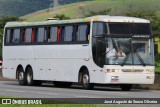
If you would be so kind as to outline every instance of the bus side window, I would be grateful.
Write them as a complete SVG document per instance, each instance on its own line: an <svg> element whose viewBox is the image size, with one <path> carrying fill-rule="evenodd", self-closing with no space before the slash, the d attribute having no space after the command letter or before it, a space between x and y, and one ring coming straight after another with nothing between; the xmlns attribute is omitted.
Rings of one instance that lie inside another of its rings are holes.
<svg viewBox="0 0 160 107"><path fill-rule="evenodd" d="M87 29L87 25L79 25L78 28L78 41L86 41L88 38L88 34L86 33Z"/></svg>
<svg viewBox="0 0 160 107"><path fill-rule="evenodd" d="M51 27L50 30L50 40L47 41L49 42L57 42L58 34L58 27Z"/></svg>
<svg viewBox="0 0 160 107"><path fill-rule="evenodd" d="M15 30L11 29L10 34L9 43L13 43L13 34L14 32L13 31Z"/></svg>
<svg viewBox="0 0 160 107"><path fill-rule="evenodd" d="M73 30L73 26L66 26L65 28L65 32L64 35L65 33L64 40L64 41L68 42L72 41L72 36Z"/></svg>
<svg viewBox="0 0 160 107"><path fill-rule="evenodd" d="M93 24L93 28L92 32L93 30L93 35L100 35L108 32L106 30L108 29L106 28L105 27L105 23L99 22L94 22Z"/></svg>
<svg viewBox="0 0 160 107"><path fill-rule="evenodd" d="M12 42L15 43L19 43L20 41L20 29L14 29L13 33L13 37Z"/></svg>
<svg viewBox="0 0 160 107"><path fill-rule="evenodd" d="M11 30L9 29L8 28L6 32L5 43L8 44L9 44L10 40L10 38Z"/></svg>
<svg viewBox="0 0 160 107"><path fill-rule="evenodd" d="M26 31L26 36L25 40L27 40L24 42L28 43L32 42L31 41L32 29L33 28L27 28Z"/></svg>
<svg viewBox="0 0 160 107"><path fill-rule="evenodd" d="M45 39L44 40L45 36L45 29L41 27L42 28L38 28L38 41L39 43L43 43Z"/></svg>

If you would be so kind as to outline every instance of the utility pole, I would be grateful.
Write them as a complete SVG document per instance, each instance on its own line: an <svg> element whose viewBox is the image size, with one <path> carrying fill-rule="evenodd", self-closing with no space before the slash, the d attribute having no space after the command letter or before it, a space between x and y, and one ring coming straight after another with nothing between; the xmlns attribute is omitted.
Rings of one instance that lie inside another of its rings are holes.
<svg viewBox="0 0 160 107"><path fill-rule="evenodd" d="M53 2L50 4L50 8L54 7L53 8L53 9L50 10L52 11L54 15L57 14L58 14L58 9L56 9L60 6L59 1L60 0L50 0Z"/></svg>

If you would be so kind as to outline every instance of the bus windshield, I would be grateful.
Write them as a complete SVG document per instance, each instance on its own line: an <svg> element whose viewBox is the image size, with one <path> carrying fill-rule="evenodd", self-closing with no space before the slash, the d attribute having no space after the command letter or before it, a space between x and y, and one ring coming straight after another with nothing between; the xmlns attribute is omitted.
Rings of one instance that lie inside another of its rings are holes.
<svg viewBox="0 0 160 107"><path fill-rule="evenodd" d="M153 45L153 41L152 39L140 38L136 39L138 38L106 38L106 59L105 64L110 64L115 65L113 64L124 65L154 65L153 49L151 49L152 43Z"/></svg>
<svg viewBox="0 0 160 107"><path fill-rule="evenodd" d="M93 57L94 62L98 65L102 67L103 67L103 65L142 65L144 66L149 65L153 66L154 64L154 42L152 37L151 34L150 24L148 23L107 23L105 29L107 29L107 32L102 33L104 34L93 35L92 43Z"/></svg>

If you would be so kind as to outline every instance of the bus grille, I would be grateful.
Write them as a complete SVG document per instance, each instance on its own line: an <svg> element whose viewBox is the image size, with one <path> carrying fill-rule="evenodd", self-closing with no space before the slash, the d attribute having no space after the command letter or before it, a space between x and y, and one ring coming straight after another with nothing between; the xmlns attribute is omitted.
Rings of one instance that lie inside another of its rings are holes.
<svg viewBox="0 0 160 107"><path fill-rule="evenodd" d="M141 69L122 69L122 72L143 72L145 70Z"/></svg>

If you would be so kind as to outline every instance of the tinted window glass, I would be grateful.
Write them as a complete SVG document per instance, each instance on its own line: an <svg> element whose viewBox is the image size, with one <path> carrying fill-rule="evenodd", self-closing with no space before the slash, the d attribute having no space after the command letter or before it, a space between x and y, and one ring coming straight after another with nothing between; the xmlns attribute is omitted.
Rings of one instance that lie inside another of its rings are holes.
<svg viewBox="0 0 160 107"><path fill-rule="evenodd" d="M20 29L14 29L13 34L12 44L13 43L19 43L20 41Z"/></svg>
<svg viewBox="0 0 160 107"><path fill-rule="evenodd" d="M25 42L30 43L31 41L32 28L27 28L26 31L26 37Z"/></svg>
<svg viewBox="0 0 160 107"><path fill-rule="evenodd" d="M6 43L9 43L10 39L10 34L11 30L9 28L6 33Z"/></svg>
<svg viewBox="0 0 160 107"><path fill-rule="evenodd" d="M93 35L99 35L104 34L104 30L105 24L101 22L94 22L93 27Z"/></svg>
<svg viewBox="0 0 160 107"><path fill-rule="evenodd" d="M65 27L65 31L64 35L65 33L64 40L65 41L72 41L72 36L73 30L73 26L67 26Z"/></svg>
<svg viewBox="0 0 160 107"><path fill-rule="evenodd" d="M45 29L43 28L38 28L38 42L44 42L45 33Z"/></svg>
<svg viewBox="0 0 160 107"><path fill-rule="evenodd" d="M88 36L87 31L88 26L86 25L79 25L78 28L78 41L84 41L88 40Z"/></svg>
<svg viewBox="0 0 160 107"><path fill-rule="evenodd" d="M110 33L113 34L142 34L147 35L145 34L150 35L151 33L150 24L146 23L109 23Z"/></svg>
<svg viewBox="0 0 160 107"><path fill-rule="evenodd" d="M50 37L51 35L50 40L52 42L57 42L57 30L58 32L57 27L51 27L50 32Z"/></svg>

